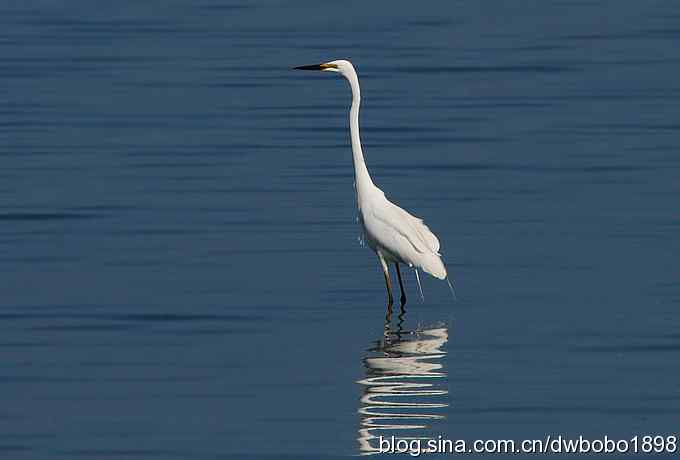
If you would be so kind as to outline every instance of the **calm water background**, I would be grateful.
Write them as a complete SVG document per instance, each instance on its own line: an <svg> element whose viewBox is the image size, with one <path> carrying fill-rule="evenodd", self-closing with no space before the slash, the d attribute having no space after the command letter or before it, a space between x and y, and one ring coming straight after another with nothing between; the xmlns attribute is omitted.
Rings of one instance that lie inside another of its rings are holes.
<svg viewBox="0 0 680 460"><path fill-rule="evenodd" d="M362 134L370 170L387 195L425 219L438 234L461 300L453 304L445 284L425 278L425 303L418 303L413 274L408 275L407 329L436 327L447 331L439 363L445 378L442 417L432 422L429 435L453 438L542 438L547 434L626 437L636 434L677 432L680 407L680 206L680 5L676 2L567 1L514 3L463 1L414 6L412 2L222 2L44 2L2 1L0 18L0 455L4 458L214 458L289 454L293 457L358 453L363 386L356 383L375 372L368 358L383 355L384 287L375 256L359 245L347 124L349 88L338 76L289 71L290 66L350 57L358 69L363 91Z"/></svg>

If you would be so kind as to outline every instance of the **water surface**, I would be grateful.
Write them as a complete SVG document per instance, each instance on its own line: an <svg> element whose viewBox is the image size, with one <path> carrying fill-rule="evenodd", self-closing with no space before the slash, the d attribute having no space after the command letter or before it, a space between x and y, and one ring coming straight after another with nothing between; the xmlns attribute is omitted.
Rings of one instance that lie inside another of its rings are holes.
<svg viewBox="0 0 680 460"><path fill-rule="evenodd" d="M229 2L206 0L198 2L5 2L0 8L0 376L4 398L0 414L0 450L6 458L226 458L360 454L371 380L410 357L416 372L435 372L438 395L421 435L471 439L543 438L547 434L622 437L678 431L680 339L680 239L680 158L679 7L673 2L556 1L501 5L469 1L414 7L412 3ZM339 58L353 59L362 83L362 135L369 168L387 195L425 220L438 235L460 301L453 303L446 284L424 278L425 302L420 304L412 273L405 279L410 296L401 339L384 335L385 293L377 259L359 244L347 124L349 89L337 76L290 71L291 66ZM425 361L393 348L436 339Z"/></svg>

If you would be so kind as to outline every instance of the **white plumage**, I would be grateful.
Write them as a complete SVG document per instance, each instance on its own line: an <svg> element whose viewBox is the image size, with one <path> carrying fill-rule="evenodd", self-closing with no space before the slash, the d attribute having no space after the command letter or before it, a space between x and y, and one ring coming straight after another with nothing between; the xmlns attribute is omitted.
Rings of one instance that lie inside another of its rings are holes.
<svg viewBox="0 0 680 460"><path fill-rule="evenodd" d="M360 221L363 226L366 241L373 250L380 253L389 262L401 263L421 269L439 279L446 279L447 273L439 253L440 245L438 239L422 221L389 201L378 187L374 189L375 197L369 198L365 204L360 207Z"/></svg>
<svg viewBox="0 0 680 460"><path fill-rule="evenodd" d="M388 295L388 306L392 305L391 279L389 274L388 263L394 263L396 268L402 295L401 300L403 305L406 299L398 264L405 264L416 269L416 275L419 268L439 279L447 279L447 271L441 259L439 240L421 219L414 216L388 200L383 192L373 183L365 163L359 135L359 110L361 97L358 78L352 63L346 60L337 60L321 64L297 67L296 69L338 72L348 80L352 91L352 103L350 111L350 129L358 208L365 241L376 253L380 261L385 277Z"/></svg>

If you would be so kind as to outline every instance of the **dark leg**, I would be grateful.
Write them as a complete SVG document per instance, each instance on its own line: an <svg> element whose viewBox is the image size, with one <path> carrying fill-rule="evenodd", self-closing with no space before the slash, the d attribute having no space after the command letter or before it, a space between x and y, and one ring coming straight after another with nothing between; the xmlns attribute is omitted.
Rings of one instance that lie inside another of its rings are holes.
<svg viewBox="0 0 680 460"><path fill-rule="evenodd" d="M406 299L405 290L403 285L402 278L400 271L399 264L395 262L395 265L399 283L401 293L401 297L400 301L402 306L406 304Z"/></svg>
<svg viewBox="0 0 680 460"><path fill-rule="evenodd" d="M378 254L379 260L380 260L385 280L388 297L388 304L387 306L390 311L393 304L392 287L391 279L390 278L389 271L387 263L383 257L379 252Z"/></svg>
<svg viewBox="0 0 680 460"><path fill-rule="evenodd" d="M391 305L388 305L386 311L385 321L384 326L384 336L386 341L390 340L391 325L392 313L393 313Z"/></svg>
<svg viewBox="0 0 680 460"><path fill-rule="evenodd" d="M398 316L397 329L396 334L398 339L401 339L402 334L404 330L403 327L403 323L404 325L406 311L405 306L405 302L402 302L400 308L400 312Z"/></svg>

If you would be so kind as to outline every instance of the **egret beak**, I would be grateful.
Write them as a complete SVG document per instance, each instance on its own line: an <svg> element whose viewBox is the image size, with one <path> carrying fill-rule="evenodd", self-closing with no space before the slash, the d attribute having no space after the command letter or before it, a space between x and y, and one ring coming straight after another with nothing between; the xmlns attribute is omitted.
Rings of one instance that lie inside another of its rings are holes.
<svg viewBox="0 0 680 460"><path fill-rule="evenodd" d="M321 63L322 64L310 65L306 65L294 67L293 69L298 70L318 70L316 71L328 69L330 68L337 69L337 65L335 64Z"/></svg>

